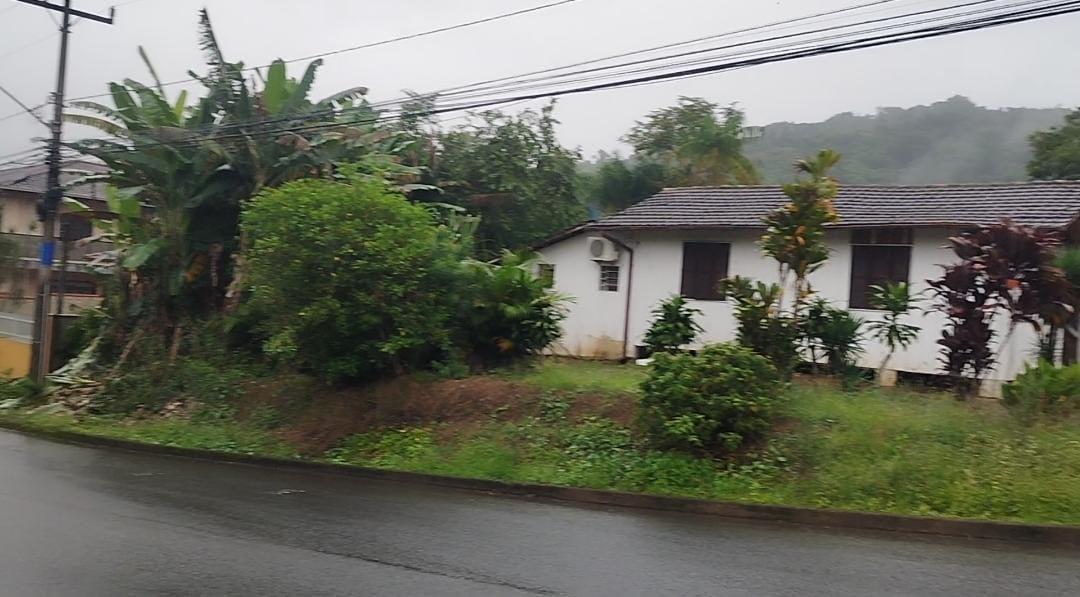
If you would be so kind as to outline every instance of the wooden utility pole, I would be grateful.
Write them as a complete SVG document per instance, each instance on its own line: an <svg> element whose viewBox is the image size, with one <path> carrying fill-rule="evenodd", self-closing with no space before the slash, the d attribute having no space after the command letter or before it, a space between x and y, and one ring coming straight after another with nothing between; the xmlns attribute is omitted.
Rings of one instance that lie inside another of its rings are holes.
<svg viewBox="0 0 1080 597"><path fill-rule="evenodd" d="M16 0L24 3L63 13L60 27L61 39L56 88L53 94L54 115L50 125L51 133L46 161L47 169L47 181L45 193L38 206L38 217L42 224L42 237L40 253L39 284L35 305L31 365L31 377L38 382L42 382L49 367L51 348L51 327L48 323L51 299L51 277L55 247L55 230L56 218L63 194L60 182L62 127L66 76L68 41L72 16L108 24L113 24L114 9L105 17L71 8L71 0L64 0L62 7L43 0Z"/></svg>

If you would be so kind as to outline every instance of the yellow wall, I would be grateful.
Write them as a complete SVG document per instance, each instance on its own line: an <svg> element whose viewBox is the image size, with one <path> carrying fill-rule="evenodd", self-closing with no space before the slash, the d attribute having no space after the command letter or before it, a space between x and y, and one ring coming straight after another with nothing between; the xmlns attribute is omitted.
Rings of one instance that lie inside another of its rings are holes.
<svg viewBox="0 0 1080 597"><path fill-rule="evenodd" d="M29 370L31 355L31 344L10 338L0 337L0 375L5 375L14 378L18 378L26 376Z"/></svg>

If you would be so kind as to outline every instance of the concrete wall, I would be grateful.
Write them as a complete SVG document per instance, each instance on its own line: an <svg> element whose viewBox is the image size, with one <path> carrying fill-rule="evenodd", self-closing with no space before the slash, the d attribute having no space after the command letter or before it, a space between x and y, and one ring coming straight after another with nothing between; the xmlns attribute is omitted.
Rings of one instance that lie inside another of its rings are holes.
<svg viewBox="0 0 1080 597"><path fill-rule="evenodd" d="M755 230L716 230L712 231L669 231L622 233L616 235L634 248L634 275L629 320L629 356L633 356L634 346L641 343L652 319L650 311L662 300L680 291L683 241L730 242L729 276L739 275L767 282L777 281L776 262L762 255L756 243L761 233ZM555 352L590 357L612 358L620 355L629 257L624 250L617 263L622 266L619 293L598 291L599 265L587 257L586 232L541 250L544 261L556 265L556 289L577 298L564 325L565 337ZM929 309L933 302L928 294L921 303L927 312L908 315L908 321L923 328L917 341L906 351L896 353L889 367L911 373L940 374L938 344L945 316ZM850 288L851 251L849 230L831 230L826 237L832 253L828 262L810 277L814 288L835 306L847 308ZM943 247L950 232L944 229L915 229L909 278L914 293L927 290L926 280L939 277L942 265L955 260L949 250ZM1004 316L997 320L999 338L1009 338L1008 345L999 352L999 365L987 376L991 386L1014 377L1031 358L1037 336L1028 328L1017 328L1010 336ZM736 329L732 305L728 302L691 300L692 305L703 312L700 322L705 330L698 343L734 340ZM879 366L888 349L876 340L868 339L864 344L866 350L859 364L868 367ZM853 311L868 321L879 318L881 313L871 310Z"/></svg>

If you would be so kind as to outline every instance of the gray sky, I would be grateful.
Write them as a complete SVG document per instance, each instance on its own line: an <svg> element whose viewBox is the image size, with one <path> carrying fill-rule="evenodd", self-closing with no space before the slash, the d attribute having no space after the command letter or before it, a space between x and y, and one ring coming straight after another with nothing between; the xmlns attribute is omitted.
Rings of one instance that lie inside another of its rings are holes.
<svg viewBox="0 0 1080 597"><path fill-rule="evenodd" d="M924 104L962 93L980 105L1041 107L1080 106L1080 81L1074 61L1080 47L1080 14L877 49L764 66L694 79L563 98L557 110L563 144L580 147L587 157L599 149L619 148L618 138L647 111L673 103L680 94L702 96L721 103L739 102L753 125L781 121L818 121L838 112L872 113L877 107ZM316 84L315 97L358 85L369 86L373 100L397 97L402 89L424 91L524 72L857 4L866 0L581 0L570 4L501 21L328 58ZM144 45L163 80L184 79L189 68L202 72L197 29L197 9L206 5L227 58L255 65L369 42L543 4L545 0L246 0L73 0L76 8L101 12L118 3L116 26L81 21L73 28L68 97L104 92L106 82L129 77L149 82L136 48ZM58 38L48 10L0 0L0 83L30 106L43 102L54 84ZM47 131L27 115L0 122L0 156L31 146L31 138ZM961 0L896 0L889 11L904 12L954 4ZM0 119L19 110L9 99L0 95ZM68 138L88 134L69 126ZM289 72L298 77L304 65L296 64Z"/></svg>

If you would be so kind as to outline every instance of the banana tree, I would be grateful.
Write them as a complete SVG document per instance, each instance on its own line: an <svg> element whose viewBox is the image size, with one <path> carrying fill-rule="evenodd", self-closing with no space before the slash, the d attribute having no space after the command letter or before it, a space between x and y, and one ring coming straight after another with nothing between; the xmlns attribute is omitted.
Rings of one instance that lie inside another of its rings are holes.
<svg viewBox="0 0 1080 597"><path fill-rule="evenodd" d="M226 289L238 287L243 264L233 268L234 256L242 252L238 226L241 204L264 188L305 177L334 175L339 164L393 149L394 137L375 128L377 114L363 99L366 88L349 89L316 102L308 99L320 61L311 62L300 79L289 78L284 61L277 61L257 76L260 82L246 80L243 63L225 61L206 10L201 11L201 46L206 55L208 75L193 74L206 88L205 96L189 105L186 92L171 100L144 50L139 50L153 81L150 86L131 79L109 85L113 107L91 102L75 103L80 112L66 116L69 122L95 127L113 138L86 140L70 144L75 150L102 159L111 170L104 178L119 189L138 189L138 198L147 213L142 225L154 233L155 242L142 250L136 278L158 290L154 300L155 324L171 331L175 350L182 318L214 312L226 306Z"/></svg>

